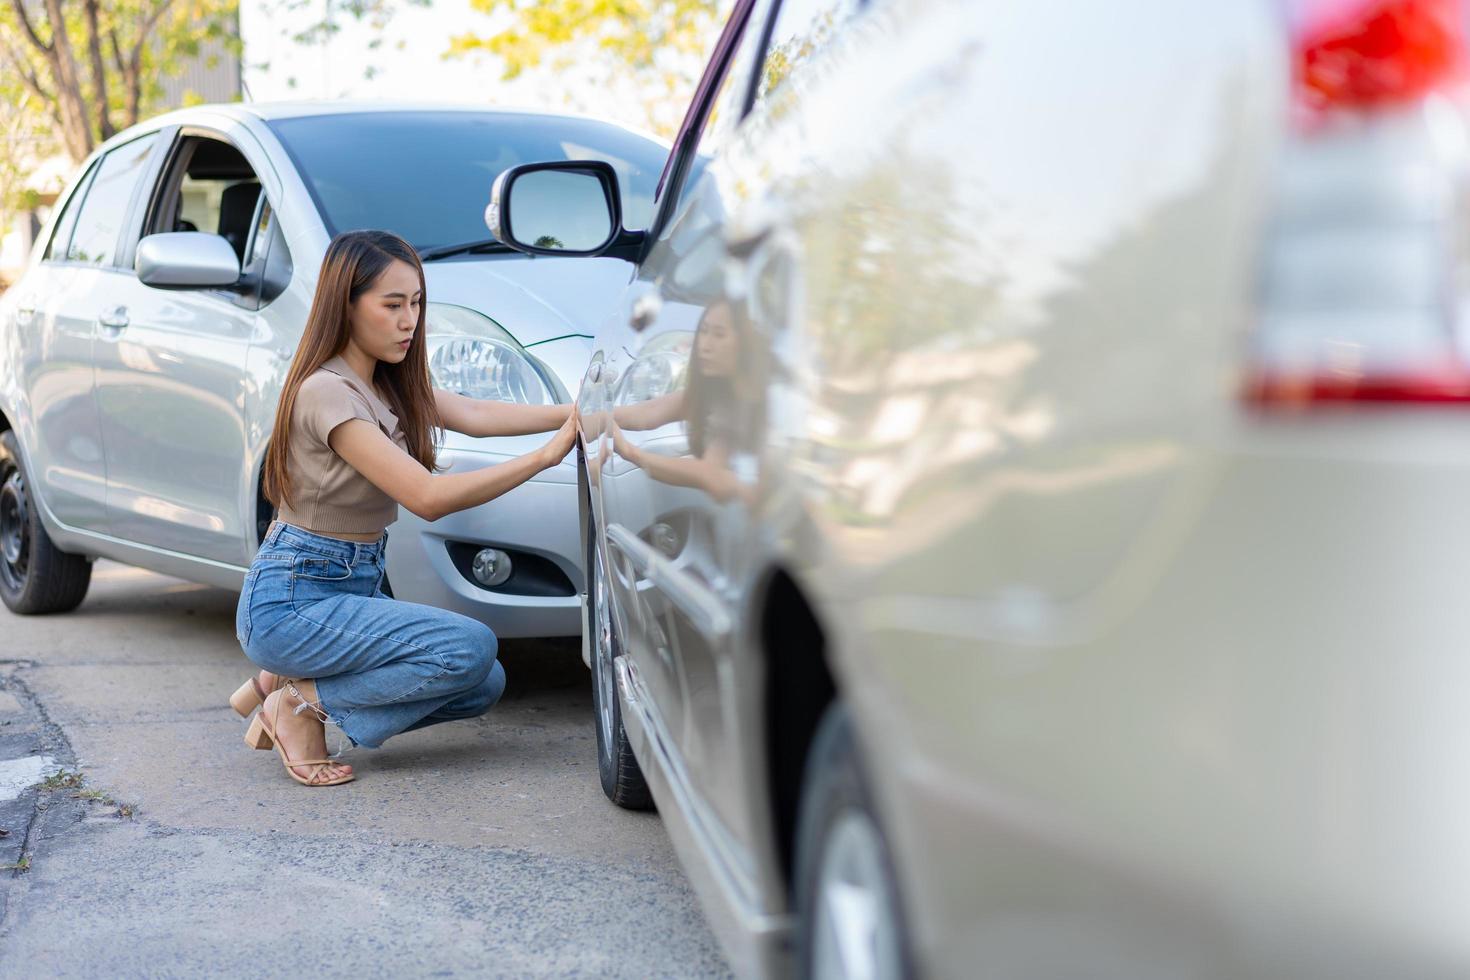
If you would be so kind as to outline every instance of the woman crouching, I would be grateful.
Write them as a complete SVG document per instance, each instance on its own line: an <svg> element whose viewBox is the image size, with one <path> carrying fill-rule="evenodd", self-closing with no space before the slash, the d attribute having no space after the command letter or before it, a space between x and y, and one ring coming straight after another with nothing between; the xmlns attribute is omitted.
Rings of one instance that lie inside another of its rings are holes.
<svg viewBox="0 0 1470 980"><path fill-rule="evenodd" d="M400 505L428 521L485 503L559 463L572 448L577 426L571 405L529 406L474 399L432 387L425 350L425 281L419 258L409 243L384 231L354 231L337 236L327 250L307 324L282 390L264 470L263 490L279 511L247 572L237 611L237 636L248 658L261 668L230 700L243 716L263 702L245 737L253 748L276 748L291 778L307 786L338 785L354 778L351 766L328 758L324 722L338 725L354 745L376 747L398 732L483 714L498 700L506 684L494 634L484 624L449 610L391 599L381 591L387 531ZM466 473L434 474L436 428L484 437L556 431L540 450L497 465Z"/></svg>

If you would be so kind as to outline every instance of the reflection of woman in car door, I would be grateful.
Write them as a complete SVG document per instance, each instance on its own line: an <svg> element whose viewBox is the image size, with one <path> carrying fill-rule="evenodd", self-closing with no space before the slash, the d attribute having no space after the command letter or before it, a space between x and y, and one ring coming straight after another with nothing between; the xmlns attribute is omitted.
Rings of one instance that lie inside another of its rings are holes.
<svg viewBox="0 0 1470 980"><path fill-rule="evenodd" d="M417 254L404 240L385 232L363 231L339 235L328 247L306 328L280 395L276 428L265 461L264 492L279 511L248 571L237 611L237 635L248 657L262 668L230 700L243 716L263 700L245 738L255 748L277 747L292 779L314 787L352 780L352 767L326 758L325 721L339 725L354 744L376 747L398 732L482 714L500 698L505 682L492 631L482 623L448 610L391 599L380 591L386 530L401 505L428 521L494 499L562 460L573 445L576 421L570 406L525 406L472 399L431 387L425 349L424 278ZM434 474L436 427L481 437L557 430L549 443L533 453L474 472Z"/></svg>
<svg viewBox="0 0 1470 980"><path fill-rule="evenodd" d="M695 331L685 389L643 402L613 409L611 429L613 451L660 482L702 490L721 503L737 498L749 504L752 498L751 473L741 473L738 463L744 459L758 431L755 409L759 402L752 388L763 381L753 362L752 344L743 342L729 303L717 302L705 310ZM650 430L677 420L685 421L690 455L678 458L644 450L622 436L621 431Z"/></svg>

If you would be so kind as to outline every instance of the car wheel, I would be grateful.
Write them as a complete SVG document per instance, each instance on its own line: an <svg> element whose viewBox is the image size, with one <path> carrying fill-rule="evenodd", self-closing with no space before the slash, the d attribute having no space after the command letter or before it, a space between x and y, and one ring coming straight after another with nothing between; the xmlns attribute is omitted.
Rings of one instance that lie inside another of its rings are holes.
<svg viewBox="0 0 1470 980"><path fill-rule="evenodd" d="M599 777L604 792L612 802L626 809L647 810L653 807L652 797L638 762L631 749L623 723L614 670L614 661L620 651L610 598L610 584L596 539L595 524L589 520L589 580L588 584L589 622L593 635L591 639L591 668Z"/></svg>
<svg viewBox="0 0 1470 980"><path fill-rule="evenodd" d="M40 614L70 611L81 603L90 584L91 563L86 557L62 552L53 545L41 522L35 501L31 498L17 440L12 429L0 434L0 598L11 611L20 614Z"/></svg>
<svg viewBox="0 0 1470 980"><path fill-rule="evenodd" d="M898 890L890 853L862 775L848 711L837 703L825 712L807 759L797 825L795 894L797 910L800 975L813 980L860 977L887 980L912 976Z"/></svg>
<svg viewBox="0 0 1470 980"><path fill-rule="evenodd" d="M257 529L257 546L263 543L271 525L275 520L278 513L276 508L264 495L262 490L258 488L256 521Z"/></svg>

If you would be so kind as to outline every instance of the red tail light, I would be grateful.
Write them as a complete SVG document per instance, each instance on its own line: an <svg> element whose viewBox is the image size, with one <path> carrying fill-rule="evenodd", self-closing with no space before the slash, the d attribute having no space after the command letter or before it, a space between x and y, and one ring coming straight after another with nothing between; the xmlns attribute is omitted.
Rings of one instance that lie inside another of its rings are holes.
<svg viewBox="0 0 1470 980"><path fill-rule="evenodd" d="M1439 371L1370 376L1292 375L1276 375L1261 373L1249 379L1243 397L1247 404L1262 407L1288 408L1331 403L1391 403L1444 404L1470 402L1470 373L1458 366L1451 365Z"/></svg>
<svg viewBox="0 0 1470 980"><path fill-rule="evenodd" d="M1256 334L1241 398L1252 406L1288 408L1347 403L1470 404L1470 155L1462 83L1467 79L1466 0L1292 0L1295 124L1283 147L1273 211L1265 237Z"/></svg>
<svg viewBox="0 0 1470 980"><path fill-rule="evenodd" d="M1464 13L1460 0L1316 0L1305 5L1294 50L1298 95L1309 111L1318 112L1331 108L1371 108L1414 100L1462 75L1465 68Z"/></svg>

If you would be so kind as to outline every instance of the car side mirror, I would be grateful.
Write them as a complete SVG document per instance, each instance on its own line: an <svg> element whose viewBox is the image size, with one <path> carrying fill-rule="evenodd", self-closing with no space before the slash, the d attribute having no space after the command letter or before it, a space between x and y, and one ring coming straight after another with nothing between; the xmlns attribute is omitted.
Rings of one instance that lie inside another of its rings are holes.
<svg viewBox="0 0 1470 980"><path fill-rule="evenodd" d="M150 235L141 239L137 247L134 268L141 282L152 287L168 289L225 288L235 286L241 278L240 261L233 247L222 236L198 232L171 232Z"/></svg>
<svg viewBox="0 0 1470 980"><path fill-rule="evenodd" d="M642 242L642 232L627 233L622 227L621 200L616 174L611 165L601 161L562 161L516 166L501 173L494 183L485 216L487 227L498 240L518 250L536 255L587 256L622 253Z"/></svg>

